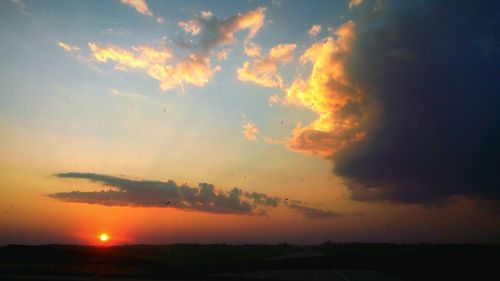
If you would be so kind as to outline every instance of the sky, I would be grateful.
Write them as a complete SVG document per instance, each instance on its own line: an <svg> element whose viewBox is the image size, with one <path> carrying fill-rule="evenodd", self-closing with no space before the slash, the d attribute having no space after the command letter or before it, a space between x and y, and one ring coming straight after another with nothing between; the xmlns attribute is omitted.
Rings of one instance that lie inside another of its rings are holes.
<svg viewBox="0 0 500 281"><path fill-rule="evenodd" d="M87 1L39 1L1 0L0 13L0 244L99 244L99 234L108 233L108 244L213 243L320 243L325 241L354 242L467 242L500 243L500 180L498 176L500 156L499 3L495 1L404 1L366 0L310 1L164 1L130 0Z"/></svg>

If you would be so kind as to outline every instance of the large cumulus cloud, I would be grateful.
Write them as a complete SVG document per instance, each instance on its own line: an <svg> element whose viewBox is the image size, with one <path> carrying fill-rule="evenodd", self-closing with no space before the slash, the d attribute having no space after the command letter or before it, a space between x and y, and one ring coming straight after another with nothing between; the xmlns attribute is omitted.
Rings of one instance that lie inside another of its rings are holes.
<svg viewBox="0 0 500 281"><path fill-rule="evenodd" d="M395 201L411 203L423 203L445 198L453 194L498 201L500 200L500 63L500 6L498 1L405 1L400 3L377 1L364 5L364 14L354 19L356 26L356 38L345 60L345 74L351 83L369 93L381 108L376 122L371 124L363 141L347 147L330 157L334 160L334 172L345 179L352 192L352 199L366 201Z"/></svg>

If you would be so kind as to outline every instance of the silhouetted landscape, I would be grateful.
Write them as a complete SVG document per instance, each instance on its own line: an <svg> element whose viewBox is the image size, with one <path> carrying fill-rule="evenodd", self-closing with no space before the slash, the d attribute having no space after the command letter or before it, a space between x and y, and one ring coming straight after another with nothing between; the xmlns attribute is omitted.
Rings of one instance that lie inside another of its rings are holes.
<svg viewBox="0 0 500 281"><path fill-rule="evenodd" d="M355 243L333 243L327 242L320 245L302 246L284 243L276 245L184 244L159 245L89 246L67 245L48 245L38 246L8 245L0 249L0 280L94 280L129 279L193 280L385 280L465 280L476 280L493 274L500 256L500 245L456 244L377 244Z"/></svg>

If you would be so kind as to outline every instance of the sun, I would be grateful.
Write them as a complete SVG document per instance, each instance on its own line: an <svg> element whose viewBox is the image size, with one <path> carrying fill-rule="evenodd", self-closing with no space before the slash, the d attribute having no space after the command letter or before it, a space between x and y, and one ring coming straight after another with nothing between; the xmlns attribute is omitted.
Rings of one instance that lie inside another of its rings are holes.
<svg viewBox="0 0 500 281"><path fill-rule="evenodd" d="M99 235L99 239L101 242L105 242L109 240L109 238L108 234L104 233L102 233Z"/></svg>

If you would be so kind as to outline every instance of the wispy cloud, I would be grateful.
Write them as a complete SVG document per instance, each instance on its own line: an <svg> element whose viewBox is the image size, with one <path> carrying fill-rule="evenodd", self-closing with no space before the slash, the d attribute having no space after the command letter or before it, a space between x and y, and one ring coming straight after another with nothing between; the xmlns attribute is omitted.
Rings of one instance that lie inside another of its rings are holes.
<svg viewBox="0 0 500 281"><path fill-rule="evenodd" d="M218 52L217 52L216 56L218 60L227 60L230 52L232 50L228 49L223 49Z"/></svg>
<svg viewBox="0 0 500 281"><path fill-rule="evenodd" d="M121 27L122 28L112 28L110 27L105 29L100 32L101 34L110 35L123 36L131 34L131 33L130 29Z"/></svg>
<svg viewBox="0 0 500 281"><path fill-rule="evenodd" d="M145 45L136 46L131 48L125 48L113 45L106 45L93 42L88 43L94 60L100 63L112 62L116 70L126 71L133 70L140 70L145 72L160 83L160 89L164 91L179 88L184 91L186 85L201 87L208 83L216 73L221 70L220 66L211 66L211 57L221 60L227 59L229 49L217 49L222 46L233 43L236 32L248 30L247 40L251 39L263 27L266 8L261 7L257 9L222 20L217 19L210 11L201 11L195 18L188 21L179 23L180 27L192 35L199 35L201 40L194 42L189 54L181 56L174 54L173 50L163 46L158 49ZM141 6L143 1L139 1L138 10L147 13L146 6Z"/></svg>
<svg viewBox="0 0 500 281"><path fill-rule="evenodd" d="M155 17L147 4L145 0L121 0L121 3L128 5L132 7L139 13L146 16ZM156 17L157 22L162 24L165 20L161 17Z"/></svg>
<svg viewBox="0 0 500 281"><path fill-rule="evenodd" d="M200 12L200 16L205 19L208 19L212 17L213 15L213 13L211 11L207 10L203 10Z"/></svg>
<svg viewBox="0 0 500 281"><path fill-rule="evenodd" d="M144 15L151 16L153 16L152 12L150 10L145 0L121 0L121 3L128 5L132 7L138 12Z"/></svg>
<svg viewBox="0 0 500 281"><path fill-rule="evenodd" d="M251 122L247 122L241 127L243 128L242 132L245 138L249 140L256 141L257 139L257 135L259 131L255 123Z"/></svg>
<svg viewBox="0 0 500 281"><path fill-rule="evenodd" d="M277 69L277 65L289 62L293 57L293 52L296 48L296 44L279 44L271 49L265 57L260 56L260 47L253 47L250 49L245 49L246 53L257 58L252 61L245 61L242 67L237 69L237 77L240 81L247 82L251 82L266 87L282 87L283 83L282 79Z"/></svg>
<svg viewBox="0 0 500 281"><path fill-rule="evenodd" d="M205 37L202 44L207 47L224 45L233 43L234 39L236 33L243 30L248 30L248 34L246 40L252 39L264 25L266 9L265 7L261 7L243 14L239 14L224 20L219 21L212 15L210 18L207 14L204 18L203 14L199 19L203 26Z"/></svg>
<svg viewBox="0 0 500 281"><path fill-rule="evenodd" d="M341 216L341 214L336 212L328 211L323 210L309 207L299 203L291 202L293 203L288 203L287 206L296 211L301 213L301 214L307 218L312 219L330 218L337 217Z"/></svg>
<svg viewBox="0 0 500 281"><path fill-rule="evenodd" d="M266 143L271 144L282 145L286 145L286 141L272 138L270 137L265 137L263 138Z"/></svg>
<svg viewBox="0 0 500 281"><path fill-rule="evenodd" d="M261 47L258 45L250 42L244 45L244 52L247 56L252 57L257 57L261 55Z"/></svg>
<svg viewBox="0 0 500 281"><path fill-rule="evenodd" d="M84 203L111 206L153 207L172 208L195 211L224 214L239 214L254 215L265 214L269 208L275 208L283 204L309 218L319 218L334 217L319 214L334 214L334 213L308 207L299 201L292 201L288 204L288 200L255 192L247 192L237 188L228 191L218 190L213 185L206 183L199 183L197 187L191 187L185 184L180 185L170 180L165 182L144 180L134 180L106 175L90 173L78 173L72 172L56 174L55 176L61 178L84 179L103 184L106 188L100 191L83 192L79 191L64 192L49 194L49 197L66 202Z"/></svg>
<svg viewBox="0 0 500 281"><path fill-rule="evenodd" d="M21 14L25 15L29 15L29 13L27 11L27 7L24 1L22 0L11 0L11 2L15 4L20 12Z"/></svg>
<svg viewBox="0 0 500 281"><path fill-rule="evenodd" d="M133 93L127 93L111 88L112 89L108 89L109 93L114 96L120 97L135 98L145 98L145 96L139 94Z"/></svg>
<svg viewBox="0 0 500 281"><path fill-rule="evenodd" d="M59 41L57 45L65 51L70 52L79 51L80 49L79 47L75 45L71 45L64 42L63 41Z"/></svg>
<svg viewBox="0 0 500 281"><path fill-rule="evenodd" d="M268 101L268 106L271 107L275 105L281 105L286 106L288 105L286 97L283 97L277 94L272 94L274 95L269 96Z"/></svg>
<svg viewBox="0 0 500 281"><path fill-rule="evenodd" d="M236 34L241 31L248 30L248 34L246 37L245 41L249 42L264 25L266 8L264 7L258 7L258 8L243 14L239 13L226 19L218 19L211 11L202 11L193 18L186 21L181 21L177 23L185 32L191 35L201 37L200 45L206 49L212 49L218 46L231 44L234 42Z"/></svg>
<svg viewBox="0 0 500 281"><path fill-rule="evenodd" d="M94 58L99 62L104 63L110 61L115 63L115 69L124 71L134 69L143 70L150 76L160 82L160 88L163 90L169 90L178 87L183 89L186 84L200 87L204 85L209 81L213 74L219 71L219 67L211 67L209 58L203 56L199 54L194 53L185 58L168 64L173 55L172 51L167 48L156 49L148 46L140 46L134 47L130 50L110 45L106 46L95 43L88 43Z"/></svg>
<svg viewBox="0 0 500 281"><path fill-rule="evenodd" d="M185 32L190 34L193 35L198 35L200 32L202 27L199 21L200 20L194 19L190 20L185 22L181 20L178 24Z"/></svg>
<svg viewBox="0 0 500 281"><path fill-rule="evenodd" d="M91 42L88 45L95 59L100 62L105 62L112 61L116 63L115 68L120 70L124 70L136 68L149 68L149 67L165 65L167 61L172 57L172 51L167 48L156 49L149 46L143 45L134 47L130 50L123 49L119 47L111 45L106 46Z"/></svg>
<svg viewBox="0 0 500 281"><path fill-rule="evenodd" d="M308 32L308 33L311 37L315 37L316 35L320 33L322 28L321 25L317 24L313 24L315 25L312 25Z"/></svg>
<svg viewBox="0 0 500 281"><path fill-rule="evenodd" d="M363 0L349 0L348 5L350 9L351 7L351 9L362 4L363 2Z"/></svg>

